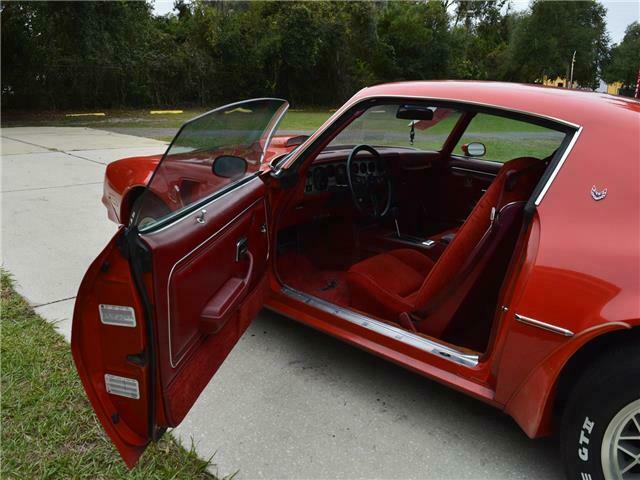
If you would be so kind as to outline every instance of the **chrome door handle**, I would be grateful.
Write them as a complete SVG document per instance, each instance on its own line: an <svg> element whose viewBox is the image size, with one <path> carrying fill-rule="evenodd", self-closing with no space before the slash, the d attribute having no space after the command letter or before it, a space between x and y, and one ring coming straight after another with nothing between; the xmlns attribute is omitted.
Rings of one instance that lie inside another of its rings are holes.
<svg viewBox="0 0 640 480"><path fill-rule="evenodd" d="M204 224L206 221L205 217L206 213L206 210L202 209L200 212L196 217L195 219L197 223L202 224Z"/></svg>

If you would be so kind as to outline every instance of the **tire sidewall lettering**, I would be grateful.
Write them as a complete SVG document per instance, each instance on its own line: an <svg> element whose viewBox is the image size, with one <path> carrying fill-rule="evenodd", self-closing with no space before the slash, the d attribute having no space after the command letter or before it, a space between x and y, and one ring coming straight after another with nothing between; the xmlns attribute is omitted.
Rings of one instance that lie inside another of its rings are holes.
<svg viewBox="0 0 640 480"><path fill-rule="evenodd" d="M589 454L591 440L590 439L595 423L589 416L586 416L582 425L579 436L578 441L578 455L579 459L583 462L588 462L589 460L590 452Z"/></svg>

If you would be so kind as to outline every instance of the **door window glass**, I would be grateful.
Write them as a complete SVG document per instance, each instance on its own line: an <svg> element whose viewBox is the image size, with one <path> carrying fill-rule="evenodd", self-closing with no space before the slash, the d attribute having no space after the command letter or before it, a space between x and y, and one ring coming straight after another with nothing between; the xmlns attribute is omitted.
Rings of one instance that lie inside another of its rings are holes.
<svg viewBox="0 0 640 480"><path fill-rule="evenodd" d="M181 128L157 167L145 191L138 199L134 207L131 222L141 230L147 229L161 221L177 215L232 184L259 171L271 135L288 106L287 101L275 99L257 99L224 106L188 122Z"/></svg>

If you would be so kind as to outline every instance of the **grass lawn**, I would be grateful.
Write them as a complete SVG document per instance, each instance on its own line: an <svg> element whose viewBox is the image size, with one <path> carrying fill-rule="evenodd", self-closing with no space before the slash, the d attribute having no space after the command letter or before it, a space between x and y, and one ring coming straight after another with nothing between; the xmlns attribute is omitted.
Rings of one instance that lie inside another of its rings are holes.
<svg viewBox="0 0 640 480"><path fill-rule="evenodd" d="M165 478L214 478L206 472L207 463L177 444L167 433L160 442L149 447L134 470L129 471L106 436L87 399L73 364L69 346L61 335L48 323L34 312L28 304L14 291L9 275L0 271L1 289L0 305L1 313L1 427L0 442L2 454L0 477L17 479L30 478L128 478L132 479Z"/></svg>
<svg viewBox="0 0 640 480"><path fill-rule="evenodd" d="M19 113L15 112L4 112L2 119L2 127L23 126L67 126L86 127L109 130L143 136L168 142L172 139L178 128L186 121L204 112L204 109L191 109L179 114L150 114L148 110L104 110L105 116L93 117L67 117L65 112ZM474 141L483 142L487 148L486 160L503 161L522 156L546 157L560 144L561 135L555 136L550 130L534 125L495 116L480 114L474 118L454 152L461 155L460 145ZM378 145L410 146L408 139L408 121L399 121L393 126L386 121L377 126L369 119L366 128L371 129L371 139L367 143ZM280 126L280 131L296 131L311 132L319 127L333 112L327 110L290 110L284 117ZM439 150L459 117L457 112L427 130L416 130L415 147L427 150Z"/></svg>
<svg viewBox="0 0 640 480"><path fill-rule="evenodd" d="M103 116L71 117L64 116L69 112L51 112L33 113L3 112L2 127L31 126L71 126L97 128L172 128L177 130L183 123L205 112L203 109L190 109L178 114L150 114L148 110L99 110L107 115ZM287 112L280 126L280 130L298 130L311 131L316 129L332 114L329 110L319 111L293 110Z"/></svg>

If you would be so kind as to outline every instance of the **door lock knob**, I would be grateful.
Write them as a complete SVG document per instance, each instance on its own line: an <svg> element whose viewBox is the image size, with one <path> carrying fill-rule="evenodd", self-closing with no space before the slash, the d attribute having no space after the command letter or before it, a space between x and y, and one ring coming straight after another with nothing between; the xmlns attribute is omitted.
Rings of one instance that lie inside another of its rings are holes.
<svg viewBox="0 0 640 480"><path fill-rule="evenodd" d="M206 215L206 210L204 209L200 211L200 212L196 217L196 222L200 224L204 224L206 221L205 217Z"/></svg>

